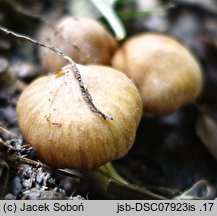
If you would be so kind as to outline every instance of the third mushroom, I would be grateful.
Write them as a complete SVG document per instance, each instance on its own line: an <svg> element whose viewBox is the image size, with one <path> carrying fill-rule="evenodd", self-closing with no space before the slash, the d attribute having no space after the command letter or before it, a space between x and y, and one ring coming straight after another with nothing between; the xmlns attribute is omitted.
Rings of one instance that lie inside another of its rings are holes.
<svg viewBox="0 0 217 216"><path fill-rule="evenodd" d="M202 87L202 73L199 64L191 53L179 42L169 36L152 33L143 33L143 34L135 36L126 41L122 47L117 52L114 56L112 63L113 67L126 73L136 84L140 92L142 98L144 110L147 113L162 115L172 113L185 104L193 102L200 92Z"/></svg>

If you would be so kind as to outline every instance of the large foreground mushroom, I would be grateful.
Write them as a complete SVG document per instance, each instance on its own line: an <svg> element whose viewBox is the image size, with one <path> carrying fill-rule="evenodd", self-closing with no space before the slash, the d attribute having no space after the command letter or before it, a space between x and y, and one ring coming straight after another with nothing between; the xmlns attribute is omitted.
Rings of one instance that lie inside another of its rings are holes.
<svg viewBox="0 0 217 216"><path fill-rule="evenodd" d="M20 97L17 106L17 116L20 129L26 142L31 144L36 150L40 159L52 167L61 168L75 168L89 170L95 169L109 161L123 157L130 149L134 141L137 127L141 117L142 111L142 105L140 96L133 82L122 73L109 67L97 66L84 66L78 65L82 78L87 86L96 106L105 113L113 118L113 120L106 120L96 113L92 112L87 103L83 98L77 81L70 65L63 68L58 74L51 75L40 78L35 81L26 88Z"/></svg>

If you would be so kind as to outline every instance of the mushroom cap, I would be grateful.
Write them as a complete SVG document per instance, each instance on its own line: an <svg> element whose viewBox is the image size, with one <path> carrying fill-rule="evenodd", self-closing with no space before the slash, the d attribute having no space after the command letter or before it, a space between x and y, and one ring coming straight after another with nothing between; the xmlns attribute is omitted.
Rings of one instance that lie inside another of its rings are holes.
<svg viewBox="0 0 217 216"><path fill-rule="evenodd" d="M39 78L27 87L20 96L17 106L17 114L19 126L25 141L30 144L35 148L39 158L50 166L58 168L75 168L87 170L92 170L104 164L109 161L121 158L129 151L134 141L137 127L141 117L142 111L142 104L140 96L137 89L132 81L122 73L109 67L101 66L85 66L77 65L84 82L87 86L94 103L100 110L113 118L113 120L106 120L97 114L91 111L87 103L83 98L77 81L70 65L66 65L62 70L63 76L51 75Z"/></svg>
<svg viewBox="0 0 217 216"><path fill-rule="evenodd" d="M203 77L202 76L201 69L196 60L188 50L176 40L168 36L159 34L149 33L138 35L133 37L124 43L122 47L117 51L112 60L112 66L117 69L127 74L134 82L138 88L142 98L144 113L149 113L162 115L171 113L173 112L183 105L192 102L197 97L201 90Z"/></svg>
<svg viewBox="0 0 217 216"><path fill-rule="evenodd" d="M114 53L118 47L117 43L112 35L97 21L93 19L87 18L83 18L65 17L57 22L56 27L52 28L42 28L39 39L53 45L61 50L64 54L69 56L78 63L83 64L98 64L109 65L112 57ZM40 51L42 65L45 71L49 72L54 71L61 67L65 65L64 59L57 55L53 52L47 49L41 48Z"/></svg>

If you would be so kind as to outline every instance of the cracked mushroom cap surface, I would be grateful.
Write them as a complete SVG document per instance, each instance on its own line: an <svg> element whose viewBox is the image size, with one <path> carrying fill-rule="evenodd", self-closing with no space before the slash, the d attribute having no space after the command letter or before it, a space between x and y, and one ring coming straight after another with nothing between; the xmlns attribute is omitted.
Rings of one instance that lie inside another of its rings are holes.
<svg viewBox="0 0 217 216"><path fill-rule="evenodd" d="M44 162L53 167L60 168L74 168L88 170L93 170L109 161L121 158L127 153L133 144L136 132L142 113L142 104L140 96L137 89L131 80L122 73L109 67L101 66L87 66L77 65L84 82L87 86L96 107L104 113L113 118L113 120L105 120L96 113L92 112L83 97L77 80L72 70L71 65L66 65L61 71L56 74L42 77L37 79L25 89L18 100L17 109L17 116L19 126L25 141L30 144L35 148L39 158Z"/></svg>

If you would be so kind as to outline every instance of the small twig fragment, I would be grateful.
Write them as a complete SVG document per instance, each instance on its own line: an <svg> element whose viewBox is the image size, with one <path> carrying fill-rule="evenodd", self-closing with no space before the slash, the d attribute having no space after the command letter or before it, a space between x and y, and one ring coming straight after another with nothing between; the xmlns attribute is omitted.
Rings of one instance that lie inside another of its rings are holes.
<svg viewBox="0 0 217 216"><path fill-rule="evenodd" d="M95 105L92 100L92 98L87 88L84 84L79 70L76 65L75 61L74 61L68 56L64 55L64 53L60 50L54 46L42 43L27 36L20 34L14 32L0 26L0 30L8 35L21 39L26 40L39 46L47 48L56 53L66 60L71 66L76 78L78 81L81 92L84 99L88 104L91 111L92 111L98 114L104 118L102 119L109 120L113 120L112 117L108 116L99 110Z"/></svg>

